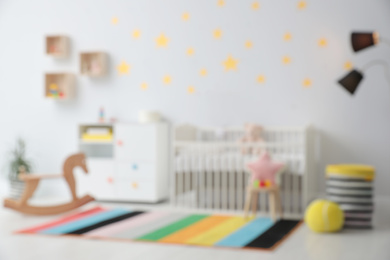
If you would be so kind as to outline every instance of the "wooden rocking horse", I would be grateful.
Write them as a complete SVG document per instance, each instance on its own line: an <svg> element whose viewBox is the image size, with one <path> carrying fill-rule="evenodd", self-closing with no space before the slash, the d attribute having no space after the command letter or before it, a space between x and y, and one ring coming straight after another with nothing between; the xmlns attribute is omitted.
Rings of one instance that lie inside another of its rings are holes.
<svg viewBox="0 0 390 260"><path fill-rule="evenodd" d="M84 205L94 200L94 198L88 195L78 198L76 194L76 184L73 173L73 169L80 166L87 175L88 171L85 160L85 155L82 153L72 155L65 160L63 167L63 175L29 175L21 173L18 178L25 182L25 189L20 199L19 200L7 199L4 200L4 206L25 214L42 215L51 215L58 214L69 211ZM29 205L28 201L31 197L36 189L40 181L46 179L61 178L63 177L69 186L72 197L72 201L65 204L54 206L41 207Z"/></svg>

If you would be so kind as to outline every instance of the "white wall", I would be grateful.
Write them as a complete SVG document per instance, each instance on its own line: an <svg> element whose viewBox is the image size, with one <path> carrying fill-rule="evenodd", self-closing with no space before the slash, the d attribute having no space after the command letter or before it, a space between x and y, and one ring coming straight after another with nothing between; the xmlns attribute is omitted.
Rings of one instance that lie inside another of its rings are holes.
<svg viewBox="0 0 390 260"><path fill-rule="evenodd" d="M97 120L99 106L105 106L108 116L114 116L124 120L136 120L139 109L157 109L173 121L183 121L209 125L239 125L251 120L266 125L299 125L311 123L322 133L320 175L326 165L332 163L366 163L377 167L376 194L390 195L389 183L390 141L390 88L380 67L370 69L356 96L350 97L335 81L346 73L344 63L350 61L358 67L375 58L390 59L390 47L382 45L354 55L348 38L352 30L375 30L390 38L390 1L347 0L308 1L305 10L297 10L297 1L285 0L259 0L260 9L253 11L250 7L254 0L225 0L225 6L218 8L216 0L82 0L1 0L0 8L0 166L5 164L5 154L17 136L23 136L27 141L38 172L58 172L65 156L77 150L77 124ZM78 72L78 52L89 50L103 50L110 54L110 75L103 79L77 78L78 97L73 103L59 103L43 98L43 72L48 71L65 71ZM44 37L48 34L65 34L71 38L72 48L70 59L55 60L44 55ZM230 55L239 60L238 70L225 72L221 63ZM155 47L155 39L162 31L170 40L169 47L160 49ZM117 75L116 66L123 60L131 64L131 74L123 76ZM221 40L213 39L212 33L218 27L224 32ZM173 80L170 86L162 85L162 77L169 73ZM141 37L136 40L130 36L134 28L142 31ZM260 73L266 76L266 84L258 84L255 79ZM313 82L310 88L302 88L302 81L309 77ZM284 66L281 61L283 55L289 55L293 62ZM316 44L320 38L326 38L328 45L323 49ZM283 35L289 31L293 37L290 42L283 42ZM185 52L188 47L195 48L195 55L189 58ZM199 77L199 71L203 67L208 69L208 77ZM190 96L185 90L192 84L197 92ZM246 49L243 44L248 40L253 41L253 49ZM142 82L150 84L147 92L139 89ZM190 15L190 20L184 22L181 17L186 10ZM117 25L110 24L114 16L120 20Z"/></svg>

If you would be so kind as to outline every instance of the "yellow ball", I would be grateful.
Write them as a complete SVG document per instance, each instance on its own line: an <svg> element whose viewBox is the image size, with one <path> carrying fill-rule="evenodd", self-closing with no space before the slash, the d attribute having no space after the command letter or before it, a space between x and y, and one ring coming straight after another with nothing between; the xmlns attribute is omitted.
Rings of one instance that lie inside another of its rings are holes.
<svg viewBox="0 0 390 260"><path fill-rule="evenodd" d="M325 200L314 200L307 208L305 214L305 221L306 223L312 231L321 233L322 232L334 232L339 231L343 227L344 221L344 212L340 209L339 205L333 202Z"/></svg>

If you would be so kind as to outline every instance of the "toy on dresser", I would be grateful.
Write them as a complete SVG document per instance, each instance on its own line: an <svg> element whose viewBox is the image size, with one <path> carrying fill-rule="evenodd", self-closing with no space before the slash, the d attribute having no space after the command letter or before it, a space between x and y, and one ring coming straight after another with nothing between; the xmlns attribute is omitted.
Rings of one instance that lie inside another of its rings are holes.
<svg viewBox="0 0 390 260"><path fill-rule="evenodd" d="M243 145L243 147L241 151L243 154L260 154L261 150L260 148L255 148L246 146L249 144L250 145L261 143L264 142L262 135L263 131L263 127L259 125L251 123L246 123L244 127L245 129L244 136L239 140Z"/></svg>
<svg viewBox="0 0 390 260"><path fill-rule="evenodd" d="M282 210L279 187L276 178L279 174L285 170L285 164L272 161L270 155L265 151L257 160L247 165L252 174L247 189L247 195L245 203L245 216L249 215L248 214L251 202L252 202L252 211L255 216L257 209L257 204L258 196L260 192L267 192L269 197L269 202L272 219L275 220L276 218L276 212L277 210L282 217Z"/></svg>

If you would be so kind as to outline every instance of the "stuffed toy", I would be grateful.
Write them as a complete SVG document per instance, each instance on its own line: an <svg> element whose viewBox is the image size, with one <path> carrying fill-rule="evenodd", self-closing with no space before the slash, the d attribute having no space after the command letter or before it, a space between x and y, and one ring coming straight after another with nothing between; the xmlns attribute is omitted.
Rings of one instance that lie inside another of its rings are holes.
<svg viewBox="0 0 390 260"><path fill-rule="evenodd" d="M262 134L263 130L262 126L256 124L250 123L246 123L244 127L245 128L244 135L239 141L243 144L251 144L260 143L264 141L262 138ZM242 153L245 154L260 154L261 150L260 148L244 147L242 149Z"/></svg>
<svg viewBox="0 0 390 260"><path fill-rule="evenodd" d="M276 185L276 175L280 172L284 170L285 166L283 163L276 162L272 161L270 155L265 151L257 160L247 165L252 174L251 180L254 187L270 187Z"/></svg>

